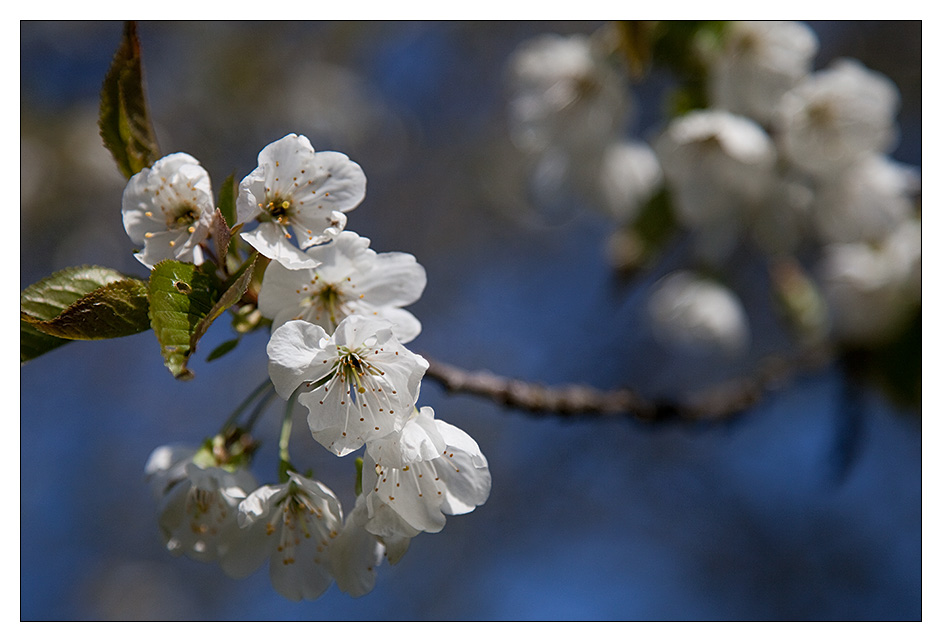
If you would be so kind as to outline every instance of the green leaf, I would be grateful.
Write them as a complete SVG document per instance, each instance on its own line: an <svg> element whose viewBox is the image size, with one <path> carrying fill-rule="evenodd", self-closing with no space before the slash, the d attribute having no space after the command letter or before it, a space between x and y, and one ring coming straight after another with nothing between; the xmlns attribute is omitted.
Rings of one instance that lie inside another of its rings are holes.
<svg viewBox="0 0 942 642"><path fill-rule="evenodd" d="M726 26L725 21L661 21L656 23L651 35L652 43L651 52L654 65L663 66L672 72L681 85L670 94L668 108L671 116L679 116L692 110L705 108L709 106L707 83L708 68L704 53L720 46Z"/></svg>
<svg viewBox="0 0 942 642"><path fill-rule="evenodd" d="M165 364L174 376L180 379L190 379L194 375L187 367L187 362L196 349L199 340L213 322L229 307L239 301L251 280L257 255L253 254L228 282L221 284L215 275L192 264L168 260L157 264L151 274L149 292L151 324L160 343Z"/></svg>
<svg viewBox="0 0 942 642"><path fill-rule="evenodd" d="M66 339L79 340L96 340L122 337L138 333L150 328L148 313L147 283L136 279L125 279L99 288L79 299L51 320L43 320L21 312L21 319L28 322L35 328L47 334Z"/></svg>
<svg viewBox="0 0 942 642"><path fill-rule="evenodd" d="M253 253L240 269L225 285L221 295L205 318L198 323L191 338L191 351L195 349L197 341L205 332L211 324L217 318L227 309L240 300L252 278L257 253Z"/></svg>
<svg viewBox="0 0 942 642"><path fill-rule="evenodd" d="M194 334L208 315L212 312L219 297L219 280L211 273L205 272L193 264L167 260L157 264L151 274L148 291L151 324L157 337L166 366L177 379L192 379L193 373L187 369L186 364L195 346Z"/></svg>
<svg viewBox="0 0 942 642"><path fill-rule="evenodd" d="M141 301L134 294L141 282L129 278L113 269L96 266L78 266L61 270L26 288L21 294L21 362L25 362L66 343L72 338L83 339L109 338L138 332L150 326L143 317L143 328L140 305L146 305L146 301ZM56 319L64 315L65 321L60 323ZM69 332L60 329L64 326L70 328Z"/></svg>
<svg viewBox="0 0 942 642"><path fill-rule="evenodd" d="M218 359L231 351L239 344L239 337L237 337L224 342L211 351L211 353L207 356L206 361L209 362Z"/></svg>
<svg viewBox="0 0 942 642"><path fill-rule="evenodd" d="M29 323L21 320L21 363L24 363L69 342L68 340L51 336L34 329Z"/></svg>
<svg viewBox="0 0 942 642"><path fill-rule="evenodd" d="M144 89L140 47L135 22L129 20L125 25L123 38L104 80L101 93L99 120L100 134L105 146L112 154L121 172L128 178L153 164L161 156L149 115Z"/></svg>
<svg viewBox="0 0 942 642"><path fill-rule="evenodd" d="M642 208L638 216L632 223L617 230L610 241L609 250L612 261L623 277L632 277L640 270L649 266L653 263L676 232L676 224L672 211L669 194L666 188L661 188Z"/></svg>

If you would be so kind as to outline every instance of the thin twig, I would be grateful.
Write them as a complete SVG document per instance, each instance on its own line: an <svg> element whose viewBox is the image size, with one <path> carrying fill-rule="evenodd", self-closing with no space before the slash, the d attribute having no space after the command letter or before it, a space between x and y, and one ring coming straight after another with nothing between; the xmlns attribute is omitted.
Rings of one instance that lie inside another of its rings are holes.
<svg viewBox="0 0 942 642"><path fill-rule="evenodd" d="M642 420L653 422L671 419L714 419L732 416L754 405L770 389L778 387L801 372L822 367L831 361L832 355L828 348L816 347L791 357L770 357L763 360L752 377L732 380L679 400L650 400L629 389L601 390L587 385L571 384L553 386L503 377L486 371L469 371L443 362L431 360L426 376L439 382L448 392L463 392L487 398L504 405L538 414L577 415L629 415Z"/></svg>

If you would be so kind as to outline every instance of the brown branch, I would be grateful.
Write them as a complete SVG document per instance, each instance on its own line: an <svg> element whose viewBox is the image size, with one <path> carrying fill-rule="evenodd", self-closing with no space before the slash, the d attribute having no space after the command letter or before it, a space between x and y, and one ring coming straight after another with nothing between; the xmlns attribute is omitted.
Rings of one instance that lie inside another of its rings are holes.
<svg viewBox="0 0 942 642"><path fill-rule="evenodd" d="M601 390L586 385L572 384L553 386L503 377L486 371L471 372L446 363L430 360L426 376L439 382L448 392L463 392L487 398L504 405L538 414L577 415L629 415L642 420L652 422L678 418L691 420L729 417L754 405L769 390L780 386L800 372L822 367L832 360L831 350L817 346L792 357L769 357L763 360L752 377L731 380L676 401L646 399L631 389Z"/></svg>

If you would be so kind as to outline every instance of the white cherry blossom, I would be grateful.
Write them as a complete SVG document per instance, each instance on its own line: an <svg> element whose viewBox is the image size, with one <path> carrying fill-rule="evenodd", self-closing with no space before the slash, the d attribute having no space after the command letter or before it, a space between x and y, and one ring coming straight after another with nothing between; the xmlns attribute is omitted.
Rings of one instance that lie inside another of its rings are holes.
<svg viewBox="0 0 942 642"><path fill-rule="evenodd" d="M396 338L390 323L381 319L352 315L341 321L333 335L328 335L321 327L302 320L289 321L274 331L268 345L269 373L277 393L287 399L300 387L299 402L309 410L308 423L314 439L340 457L356 450L371 440L380 438L399 428L411 415L428 362L403 346Z"/></svg>
<svg viewBox="0 0 942 642"><path fill-rule="evenodd" d="M920 300L921 272L921 223L917 220L906 220L881 243L835 243L827 246L818 271L831 316L833 333L840 340L859 345L876 345L893 339L903 323L914 310Z"/></svg>
<svg viewBox="0 0 942 642"><path fill-rule="evenodd" d="M445 515L456 515L471 512L486 501L491 487L491 478L487 462L477 443L467 433L435 417L431 407L423 407L401 430L368 444L363 469L363 486L368 512L367 530L383 537L411 537L422 531L433 533L441 530L445 524Z"/></svg>
<svg viewBox="0 0 942 642"><path fill-rule="evenodd" d="M242 238L266 257L279 261L289 268L316 267L316 262L300 251L333 238L346 226L346 213L358 206L365 196L366 178L360 166L341 153L332 151L316 152L306 136L290 134L264 147L258 156L258 167L241 181L237 201L237 223L259 220L257 229L242 234Z"/></svg>
<svg viewBox="0 0 942 642"><path fill-rule="evenodd" d="M780 99L806 75L812 71L812 63L818 49L818 40L813 31L802 23L785 21L732 21L725 32L722 48L710 63L708 73L708 85L712 106L752 118L763 124L768 124Z"/></svg>
<svg viewBox="0 0 942 642"><path fill-rule="evenodd" d="M852 59L838 59L826 69L810 75L784 95L778 106L773 123L777 138L785 156L796 166L814 176L825 176L840 173L855 163L865 154L888 152L897 143L898 133L895 119L900 103L899 91L889 79Z"/></svg>
<svg viewBox="0 0 942 642"><path fill-rule="evenodd" d="M261 313L272 320L274 329L293 319L301 319L319 325L331 334L344 318L353 314L378 317L390 321L398 340L405 344L415 338L421 330L421 324L413 315L401 308L418 300L426 285L426 272L411 254L398 252L378 253L369 248L370 240L345 230L329 243L309 248L305 254L320 264L317 268L289 269L276 262L271 263L266 270L259 296L258 306Z"/></svg>
<svg viewBox="0 0 942 642"><path fill-rule="evenodd" d="M881 241L911 215L914 208L913 198L920 188L919 172L914 168L897 162L886 156L866 153L859 161L842 173L820 183L816 196L814 222L821 240L828 242Z"/></svg>
<svg viewBox="0 0 942 642"><path fill-rule="evenodd" d="M771 140L762 128L752 120L725 111L699 110L674 119L656 143L655 149L660 160L676 214L685 225L699 229L708 227L722 220L739 218L762 198L772 181L775 150Z"/></svg>
<svg viewBox="0 0 942 642"><path fill-rule="evenodd" d="M540 152L557 145L568 151L600 150L623 129L630 107L630 99L624 81L616 68L611 67L595 49L590 38L582 34L568 35L544 34L525 42L516 49L509 62L509 82L512 95L510 102L510 126L514 142L527 151Z"/></svg>
<svg viewBox="0 0 942 642"><path fill-rule="evenodd" d="M748 347L750 334L747 316L740 300L727 287L685 271L679 271L666 276L656 283L648 302L647 312L655 336L667 345L697 353L721 351L732 355L740 353Z"/></svg>
<svg viewBox="0 0 942 642"><path fill-rule="evenodd" d="M122 197L122 216L125 229L133 243L144 245L144 249L134 255L141 263L151 269L160 261L170 259L201 264L204 258L200 244L208 237L213 214L215 210L209 175L196 159L186 153L175 153L162 158L130 178Z"/></svg>
<svg viewBox="0 0 942 642"><path fill-rule="evenodd" d="M158 502L159 524L167 549L174 555L184 554L194 559L206 562L217 561L230 555L241 536L237 521L238 505L258 485L253 475L245 467L230 471L216 466L201 466L206 460L197 449L180 446L161 446L152 453L145 467L145 472Z"/></svg>
<svg viewBox="0 0 942 642"><path fill-rule="evenodd" d="M328 550L333 539L339 534L344 519L339 501L332 491L320 482L289 472L289 480L282 484L262 486L253 492L239 505L238 520L244 534L238 550L221 562L222 569L233 578L246 577L269 558L269 573L273 587L283 596L294 601L317 599L331 585L330 558Z"/></svg>
<svg viewBox="0 0 942 642"><path fill-rule="evenodd" d="M663 172L653 149L644 142L626 140L613 143L607 147L602 157L600 170L596 175L598 196L602 209L620 223L629 223L635 219L641 208L661 186L663 181Z"/></svg>

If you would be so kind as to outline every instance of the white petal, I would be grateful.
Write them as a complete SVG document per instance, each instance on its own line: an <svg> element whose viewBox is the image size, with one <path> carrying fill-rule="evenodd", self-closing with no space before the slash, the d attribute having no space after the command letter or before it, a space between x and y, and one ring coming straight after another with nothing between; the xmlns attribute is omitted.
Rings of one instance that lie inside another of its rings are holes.
<svg viewBox="0 0 942 642"><path fill-rule="evenodd" d="M368 298L371 304L377 307L393 306L399 307L411 304L420 298L426 286L427 278L425 268L417 263L415 257L410 254L398 252L379 253L371 270L362 276L358 284L358 292Z"/></svg>
<svg viewBox="0 0 942 642"><path fill-rule="evenodd" d="M468 452L449 449L445 455L433 461L436 470L445 487L441 509L444 513L455 515L468 513L486 502L491 488L491 477L488 467L477 465Z"/></svg>
<svg viewBox="0 0 942 642"><path fill-rule="evenodd" d="M270 577L273 588L285 598L297 602L303 600L316 600L328 589L332 580L328 566L329 562L326 551L318 556L307 549L314 547L306 542L303 548L297 547L304 552L296 551L296 557L292 558L278 552L274 553L269 565Z"/></svg>
<svg viewBox="0 0 942 642"><path fill-rule="evenodd" d="M272 551L276 544L276 540L268 533L266 520L262 519L240 528L238 535L231 544L226 552L220 556L219 562L220 566L227 576L236 579L241 579L247 577L259 569L270 556Z"/></svg>
<svg viewBox="0 0 942 642"><path fill-rule="evenodd" d="M385 548L385 555L390 565L395 565L404 555L407 551L412 537L401 535L391 535L386 537L381 538Z"/></svg>
<svg viewBox="0 0 942 642"><path fill-rule="evenodd" d="M345 214L337 210L332 210L328 213L319 210L316 216L302 218L299 214L292 225L292 229L299 241L300 247L306 249L313 246L331 241L344 231L347 223L347 218Z"/></svg>
<svg viewBox="0 0 942 642"><path fill-rule="evenodd" d="M258 298L258 308L262 315L274 321L281 316L282 322L273 324L275 329L294 316L302 314L305 310L300 303L303 298L311 295L312 289L311 282L317 273L314 269L308 268L296 269L290 269L276 261L269 264L266 268Z"/></svg>
<svg viewBox="0 0 942 642"><path fill-rule="evenodd" d="M237 217L237 224L244 224L256 219L258 215L264 211L259 205L264 202L265 192L265 168L257 167L240 182L236 203Z"/></svg>
<svg viewBox="0 0 942 642"><path fill-rule="evenodd" d="M273 332L267 347L267 352L269 359L269 373L277 393L283 398L287 398L305 381L316 381L325 376L332 366L331 359L323 352L329 338L323 328L303 321L290 321Z"/></svg>
<svg viewBox="0 0 942 642"><path fill-rule="evenodd" d="M402 429L397 436L399 461L382 460L374 456L375 461L384 466L389 466L401 468L405 465L433 459L439 456L445 448L446 444L439 430L432 411L430 407L423 407Z"/></svg>
<svg viewBox="0 0 942 642"><path fill-rule="evenodd" d="M271 510L273 505L286 491L283 485L272 486L270 485L265 485L252 492L239 506L239 516L238 520L241 527L248 527L266 518Z"/></svg>
<svg viewBox="0 0 942 642"><path fill-rule="evenodd" d="M261 223L254 231L245 232L240 235L245 241L265 257L277 261L289 269L315 268L320 264L316 261L307 256L303 251L296 247L286 238L282 227L272 222Z"/></svg>
<svg viewBox="0 0 942 642"><path fill-rule="evenodd" d="M357 207L365 197L366 177L360 166L341 153L332 151L315 152L313 159L305 165L307 181L299 190L305 193L316 192L311 200L306 200L301 211L314 213L321 205L326 209L348 212Z"/></svg>
<svg viewBox="0 0 942 642"><path fill-rule="evenodd" d="M153 490L155 499L160 500L172 484L177 482L185 477L185 467L197 450L189 445L162 445L152 452L145 465L145 474Z"/></svg>
<svg viewBox="0 0 942 642"><path fill-rule="evenodd" d="M367 505L369 513L369 520L365 526L366 530L382 538L387 544L387 554L391 553L388 542L397 542L401 538L409 539L416 536L422 531L413 527L404 520L394 508L383 502L375 495L367 495Z"/></svg>
<svg viewBox="0 0 942 642"><path fill-rule="evenodd" d="M491 478L487 461L475 440L469 435L458 428L437 418L435 423L446 444L443 454L432 462L445 487L442 511L448 514L464 514L485 503L489 495L491 487ZM422 410L431 414L431 408L423 408Z"/></svg>
<svg viewBox="0 0 942 642"><path fill-rule="evenodd" d="M359 495L355 507L348 517L340 534L331 542L329 550L331 572L340 590L354 597L359 597L370 592L375 585L376 569L382 561L385 549L383 544L377 536L365 530L363 526L367 518L367 510L364 495Z"/></svg>
<svg viewBox="0 0 942 642"><path fill-rule="evenodd" d="M393 324L392 328L397 340L404 344L413 340L421 333L422 325L420 321L411 313L403 309L390 307L385 307L376 311L377 315Z"/></svg>

